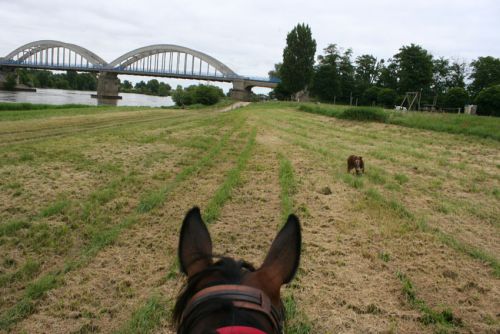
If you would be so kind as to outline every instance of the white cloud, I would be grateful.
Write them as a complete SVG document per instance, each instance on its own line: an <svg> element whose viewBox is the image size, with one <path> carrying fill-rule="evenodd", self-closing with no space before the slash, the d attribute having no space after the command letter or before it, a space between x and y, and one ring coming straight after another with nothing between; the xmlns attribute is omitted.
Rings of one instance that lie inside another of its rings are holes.
<svg viewBox="0 0 500 334"><path fill-rule="evenodd" d="M205 52L218 59L239 73L248 75L265 76L275 63L280 61L287 33L300 21L310 25L318 45L318 53L330 43L353 48L355 55L369 53L381 58L389 58L403 45L414 43L420 44L436 56L463 58L469 61L480 56L500 56L500 19L500 2L493 0L429 0L411 1L383 0L373 1L367 0L335 1L259 0L255 1L225 0L200 1L162 0L129 1L119 0L91 0L76 2L57 0L0 0L0 55L5 55L20 45L39 39L55 39L84 46L109 61L131 50L142 46L161 43L182 45Z"/></svg>

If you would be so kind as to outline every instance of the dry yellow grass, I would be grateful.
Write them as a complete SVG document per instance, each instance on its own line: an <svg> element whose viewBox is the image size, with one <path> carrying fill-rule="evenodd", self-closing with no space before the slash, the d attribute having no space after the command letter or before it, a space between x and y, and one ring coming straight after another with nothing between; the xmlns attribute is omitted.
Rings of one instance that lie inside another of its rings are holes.
<svg viewBox="0 0 500 334"><path fill-rule="evenodd" d="M0 331L36 333L130 332L171 333L167 309L171 307L183 279L177 272L175 259L179 226L186 211L195 204L205 209L237 165L241 167L239 180L232 187L230 196L218 204L221 210L210 227L216 252L243 258L259 264L282 221L283 197L280 181L280 159L289 160L295 184L290 202L303 224L304 251L298 279L284 291L287 296L293 295L301 328L312 333L353 332L419 333L446 332L494 332L500 330L499 245L500 144L496 141L372 123L358 123L299 112L279 104L256 104L223 114L213 110L183 111L134 111L44 119L0 122L0 137L6 144L0 147L0 313ZM360 177L346 175L346 158L351 154L363 155L367 173ZM252 128L256 129L255 143L248 162L238 158L249 142ZM333 194L322 194L323 187L329 187ZM42 284L47 277L56 277L52 283Z"/></svg>

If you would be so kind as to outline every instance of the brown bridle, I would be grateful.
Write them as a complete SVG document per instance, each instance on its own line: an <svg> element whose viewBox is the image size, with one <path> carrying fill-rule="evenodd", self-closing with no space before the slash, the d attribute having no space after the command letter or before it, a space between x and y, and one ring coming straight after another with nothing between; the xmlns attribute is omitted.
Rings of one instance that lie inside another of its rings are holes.
<svg viewBox="0 0 500 334"><path fill-rule="evenodd" d="M275 333L282 333L282 324L284 316L282 312L272 305L270 298L265 293L259 289L248 286L240 285L216 285L200 290L191 298L183 312L181 318L181 323L189 319L191 313L201 305L211 299L226 300L231 302L234 307L258 312L266 316L272 325Z"/></svg>

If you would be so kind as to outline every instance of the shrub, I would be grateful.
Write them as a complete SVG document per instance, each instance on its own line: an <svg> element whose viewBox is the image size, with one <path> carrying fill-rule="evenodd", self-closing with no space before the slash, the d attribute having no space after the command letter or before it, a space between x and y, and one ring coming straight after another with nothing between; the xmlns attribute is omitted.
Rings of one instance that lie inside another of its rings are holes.
<svg viewBox="0 0 500 334"><path fill-rule="evenodd" d="M219 102L220 98L224 96L222 89L213 86L201 85L197 86L193 85L183 89L181 86L178 86L172 95L173 101L179 106L186 106L194 104L212 105Z"/></svg>
<svg viewBox="0 0 500 334"><path fill-rule="evenodd" d="M387 107L393 108L395 102L397 98L397 94L395 90L388 88L384 88L379 90L377 98L378 102L378 104Z"/></svg>
<svg viewBox="0 0 500 334"><path fill-rule="evenodd" d="M194 97L195 103L199 103L205 105L212 105L217 103L224 95L221 89L217 87L204 85L199 85L194 91Z"/></svg>
<svg viewBox="0 0 500 334"><path fill-rule="evenodd" d="M365 90L363 94L363 99L362 97L363 103L364 103L368 105L377 104L378 102L378 94L380 93L381 89L381 88L374 86L372 86Z"/></svg>
<svg viewBox="0 0 500 334"><path fill-rule="evenodd" d="M339 117L340 114L342 114L341 108L333 106L324 106L326 107L314 105L301 104L298 108L300 110L306 112L312 113L319 114L332 117Z"/></svg>
<svg viewBox="0 0 500 334"><path fill-rule="evenodd" d="M476 99L476 102L478 106L477 111L477 115L483 115L500 116L500 85L496 85L482 90L478 95Z"/></svg>
<svg viewBox="0 0 500 334"><path fill-rule="evenodd" d="M183 89L181 86L177 86L176 90L172 93L172 98L176 105L180 106L184 106L193 104L193 99L192 95L187 89Z"/></svg>
<svg viewBox="0 0 500 334"><path fill-rule="evenodd" d="M4 85L4 89L7 90L14 90L17 84L17 79L16 74L13 73L9 73L6 77L6 79Z"/></svg>
<svg viewBox="0 0 500 334"><path fill-rule="evenodd" d="M454 87L449 89L445 95L444 94L443 101L444 107L449 108L464 108L465 105L468 101L469 97L465 89L460 87Z"/></svg>
<svg viewBox="0 0 500 334"><path fill-rule="evenodd" d="M354 107L346 109L343 113L338 116L340 118L361 121L366 121L387 122L389 114L382 109L374 107Z"/></svg>

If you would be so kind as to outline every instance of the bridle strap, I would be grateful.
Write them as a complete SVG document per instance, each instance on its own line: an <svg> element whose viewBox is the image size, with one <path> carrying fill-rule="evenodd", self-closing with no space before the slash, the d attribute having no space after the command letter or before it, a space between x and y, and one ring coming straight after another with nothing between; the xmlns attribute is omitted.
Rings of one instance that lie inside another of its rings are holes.
<svg viewBox="0 0 500 334"><path fill-rule="evenodd" d="M279 312L272 304L270 299L262 290L248 286L240 285L216 285L201 290L194 295L187 304L181 317L181 323L188 318L193 311L202 304L211 299L221 299L231 301L234 307L258 312L265 315L270 321L277 334L281 332L281 323L283 319L282 312Z"/></svg>

